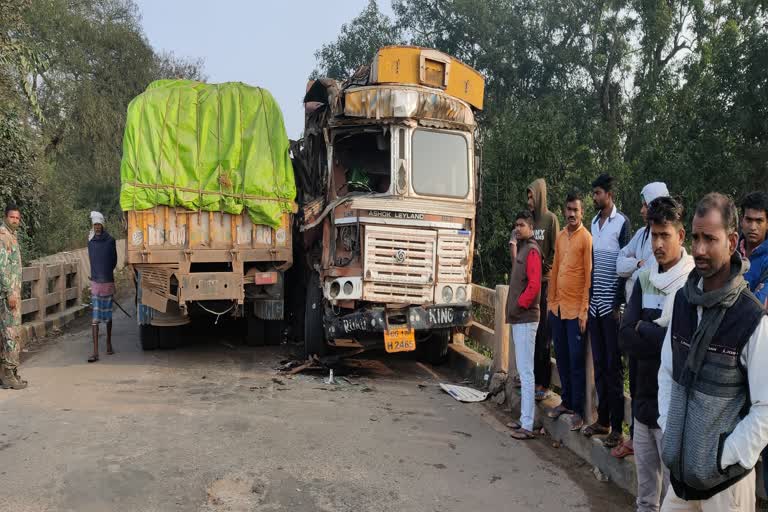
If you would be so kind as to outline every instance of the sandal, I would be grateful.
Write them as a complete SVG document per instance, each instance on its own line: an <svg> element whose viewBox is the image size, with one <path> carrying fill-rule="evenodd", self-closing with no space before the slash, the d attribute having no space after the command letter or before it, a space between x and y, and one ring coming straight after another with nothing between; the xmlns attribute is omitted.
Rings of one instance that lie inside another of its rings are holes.
<svg viewBox="0 0 768 512"><path fill-rule="evenodd" d="M506 428L507 427L511 429L516 430L520 429L522 425L517 421L516 420L512 420L506 424Z"/></svg>
<svg viewBox="0 0 768 512"><path fill-rule="evenodd" d="M568 409L561 404L556 407L548 412L547 415L550 418L555 419L559 417L564 414L574 414L574 412Z"/></svg>
<svg viewBox="0 0 768 512"><path fill-rule="evenodd" d="M602 425L596 422L586 427L582 432L585 437L591 437L594 435L606 435L610 433L610 428Z"/></svg>
<svg viewBox="0 0 768 512"><path fill-rule="evenodd" d="M89 363L97 362L99 360L99 356L97 355L91 355L87 360L88 364Z"/></svg>
<svg viewBox="0 0 768 512"><path fill-rule="evenodd" d="M549 398L552 394L551 390L545 389L541 389L543 390L537 390L535 393L535 401L542 401Z"/></svg>
<svg viewBox="0 0 768 512"><path fill-rule="evenodd" d="M628 442L622 442L616 447L611 450L611 456L621 459L625 457L630 455L634 455L634 450L632 445Z"/></svg>
<svg viewBox="0 0 768 512"><path fill-rule="evenodd" d="M535 439L535 434L525 429L521 428L510 433L511 437L518 440L528 440Z"/></svg>
<svg viewBox="0 0 768 512"><path fill-rule="evenodd" d="M617 446L623 442L623 434L619 431L612 431L606 438L603 442L603 446L607 448L613 448Z"/></svg>
<svg viewBox="0 0 768 512"><path fill-rule="evenodd" d="M521 382L519 374L513 377L513 382L515 387L517 388L521 388L522 385Z"/></svg>

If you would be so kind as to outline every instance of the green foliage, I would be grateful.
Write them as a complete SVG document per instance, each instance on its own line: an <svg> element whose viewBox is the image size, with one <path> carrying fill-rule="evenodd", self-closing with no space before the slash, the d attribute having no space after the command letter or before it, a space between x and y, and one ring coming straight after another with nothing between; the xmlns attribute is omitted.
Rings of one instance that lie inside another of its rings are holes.
<svg viewBox="0 0 768 512"><path fill-rule="evenodd" d="M201 60L179 58L171 53L156 53L148 43L141 29L138 10L132 0L23 0L11 2L0 0L0 103L15 114L0 112L0 201L14 200L22 206L27 231L21 238L25 254L46 254L83 246L90 226L88 211L99 210L105 214L116 237L124 230L119 203L119 171L127 104L152 81L161 78L204 79Z"/></svg>
<svg viewBox="0 0 768 512"><path fill-rule="evenodd" d="M370 63L373 55L378 48L403 42L399 27L395 26L390 18L380 12L376 0L369 0L368 4L364 10L348 24L343 24L338 37L333 43L325 44L314 54L322 69L313 71L312 76L317 76L321 75L338 79L344 79L353 73L358 67Z"/></svg>
<svg viewBox="0 0 768 512"><path fill-rule="evenodd" d="M357 31L354 48L348 46L350 26L358 27L371 5L343 31L336 42L324 46L317 56L322 69L344 78L358 64L368 62L382 39L390 38L392 26L407 43L441 49L474 67L486 77L486 107L479 116L483 155L483 201L479 214L475 278L487 284L501 283L508 266L507 243L513 214L525 206L525 187L539 176L548 180L550 210L559 213L566 192L575 187L588 194L590 181L600 172L608 172L619 178L618 204L638 228L641 187L651 181L666 181L672 194L682 198L690 213L699 197L715 189L738 198L748 191L768 188L768 51L768 2L751 0L587 1L562 2L517 0L393 0L394 20L383 19L376 9L376 23L365 23L366 29ZM594 214L588 200L585 219Z"/></svg>

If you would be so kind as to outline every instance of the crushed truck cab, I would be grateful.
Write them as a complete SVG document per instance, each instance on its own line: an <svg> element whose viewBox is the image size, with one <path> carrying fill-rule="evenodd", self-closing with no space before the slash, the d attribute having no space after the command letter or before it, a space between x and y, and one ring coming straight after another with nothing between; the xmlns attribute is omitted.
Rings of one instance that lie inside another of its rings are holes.
<svg viewBox="0 0 768 512"><path fill-rule="evenodd" d="M322 353L337 341L349 339L383 345L388 352L419 350L433 363L444 358L453 333L470 322L471 277L479 180L475 111L482 108L484 81L479 73L449 56L431 49L398 46L379 49L371 66L362 68L343 83L324 78L309 83L305 99L305 137L293 149L301 207L301 236L308 269L305 315L305 346L308 353Z"/></svg>

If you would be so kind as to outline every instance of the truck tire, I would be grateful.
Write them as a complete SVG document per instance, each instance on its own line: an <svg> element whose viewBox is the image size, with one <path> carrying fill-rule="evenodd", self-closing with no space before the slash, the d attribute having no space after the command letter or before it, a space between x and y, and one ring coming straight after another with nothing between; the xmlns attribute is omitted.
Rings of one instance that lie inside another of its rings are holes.
<svg viewBox="0 0 768 512"><path fill-rule="evenodd" d="M283 320L273 320L265 322L264 333L264 341L266 345L271 345L273 346L282 344L284 327L285 324Z"/></svg>
<svg viewBox="0 0 768 512"><path fill-rule="evenodd" d="M417 345L416 355L419 360L435 366L439 366L447 362L448 354L448 346L452 338L452 329L439 329L434 331L428 339Z"/></svg>
<svg viewBox="0 0 768 512"><path fill-rule="evenodd" d="M147 351L155 350L159 348L159 336L158 327L150 325L139 325L139 336L142 350Z"/></svg>
<svg viewBox="0 0 768 512"><path fill-rule="evenodd" d="M315 273L313 273L307 286L304 319L304 341L305 355L308 359L311 355L323 356L327 354L328 350L325 337L323 322L324 307L323 306L323 295L322 290L319 285L319 276Z"/></svg>
<svg viewBox="0 0 768 512"><path fill-rule="evenodd" d="M165 350L176 349L180 344L180 336L182 328L181 326L173 326L169 327L156 327L158 334L158 348Z"/></svg>
<svg viewBox="0 0 768 512"><path fill-rule="evenodd" d="M253 347L263 346L265 343L265 321L252 315L248 315L245 320L246 324L244 342L246 346Z"/></svg>

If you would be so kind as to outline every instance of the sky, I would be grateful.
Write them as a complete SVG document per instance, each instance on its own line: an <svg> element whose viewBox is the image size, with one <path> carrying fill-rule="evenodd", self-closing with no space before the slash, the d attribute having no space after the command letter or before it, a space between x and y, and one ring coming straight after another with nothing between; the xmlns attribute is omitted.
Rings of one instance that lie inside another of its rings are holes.
<svg viewBox="0 0 768 512"><path fill-rule="evenodd" d="M335 0L323 3L306 0L188 0L135 0L141 12L142 27L150 43L156 51L171 51L178 56L204 59L204 71L210 83L237 81L266 88L276 99L282 109L289 138L297 138L303 130L303 109L302 100L309 75L316 66L314 52L324 44L335 40L342 24L348 22L360 13L367 4L367 0ZM391 9L389 0L379 0L379 8L391 16Z"/></svg>

